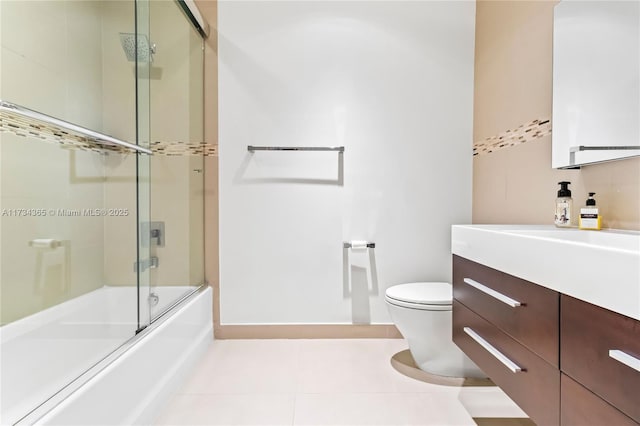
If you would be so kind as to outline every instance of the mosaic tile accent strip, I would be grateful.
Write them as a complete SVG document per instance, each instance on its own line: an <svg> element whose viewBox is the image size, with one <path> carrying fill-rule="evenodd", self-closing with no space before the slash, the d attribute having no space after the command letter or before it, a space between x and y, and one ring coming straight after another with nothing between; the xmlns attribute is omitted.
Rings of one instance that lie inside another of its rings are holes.
<svg viewBox="0 0 640 426"><path fill-rule="evenodd" d="M58 145L65 149L74 149L93 152L104 155L110 153L128 154L134 151L124 147L102 143L97 139L50 124L8 111L0 111L0 132L10 133L25 138L31 138L48 143ZM178 142L152 142L150 148L154 155L167 156L218 156L218 144Z"/></svg>
<svg viewBox="0 0 640 426"><path fill-rule="evenodd" d="M171 156L218 156L218 145L216 144L203 143L175 142L164 142L159 141L151 143L150 149L153 151L154 155Z"/></svg>
<svg viewBox="0 0 640 426"><path fill-rule="evenodd" d="M481 141L474 142L473 151L473 156L488 154L498 150L514 146L535 140L551 134L551 124L549 119L537 119L528 123L520 125L516 129L507 131L494 136L489 137Z"/></svg>

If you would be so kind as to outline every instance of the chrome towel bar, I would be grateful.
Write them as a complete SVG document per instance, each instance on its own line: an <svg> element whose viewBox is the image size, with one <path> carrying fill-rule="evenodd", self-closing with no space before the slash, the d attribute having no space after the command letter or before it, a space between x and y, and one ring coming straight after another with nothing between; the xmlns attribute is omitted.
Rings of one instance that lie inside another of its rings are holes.
<svg viewBox="0 0 640 426"><path fill-rule="evenodd" d="M247 148L249 152L262 151L335 151L340 153L344 153L344 146L330 147L302 147L280 146L256 146L248 145Z"/></svg>

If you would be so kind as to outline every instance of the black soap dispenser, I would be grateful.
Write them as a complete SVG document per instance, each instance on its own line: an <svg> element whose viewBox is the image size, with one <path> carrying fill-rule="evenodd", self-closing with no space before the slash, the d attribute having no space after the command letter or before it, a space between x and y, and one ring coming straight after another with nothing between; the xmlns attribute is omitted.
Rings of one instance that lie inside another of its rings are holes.
<svg viewBox="0 0 640 426"><path fill-rule="evenodd" d="M555 214L555 218L554 222L557 227L572 227L572 220L573 202L571 196L571 192L568 188L568 185L572 183L568 181L563 181L558 183L561 187L557 194Z"/></svg>

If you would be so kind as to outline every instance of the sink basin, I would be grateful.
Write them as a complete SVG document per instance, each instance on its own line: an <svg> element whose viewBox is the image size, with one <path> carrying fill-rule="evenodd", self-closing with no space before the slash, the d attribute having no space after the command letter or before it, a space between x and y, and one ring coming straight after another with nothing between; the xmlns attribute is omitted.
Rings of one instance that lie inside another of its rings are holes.
<svg viewBox="0 0 640 426"><path fill-rule="evenodd" d="M640 320L640 232L611 230L591 231L558 228L544 225L453 225L452 230L452 253L551 289L636 319Z"/></svg>

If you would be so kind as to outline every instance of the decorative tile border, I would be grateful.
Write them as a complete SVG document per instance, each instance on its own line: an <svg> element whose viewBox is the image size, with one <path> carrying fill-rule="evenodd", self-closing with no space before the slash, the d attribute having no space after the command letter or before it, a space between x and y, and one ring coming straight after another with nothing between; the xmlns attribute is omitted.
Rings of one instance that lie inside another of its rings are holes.
<svg viewBox="0 0 640 426"><path fill-rule="evenodd" d="M56 126L3 110L0 114L0 132L10 133L25 138L31 138L60 146L64 149L74 149L94 152L99 154L118 153L124 154L133 152L131 150L123 147L101 143L99 139L88 137L79 133L71 132ZM166 156L218 156L218 144L177 142L152 142L150 148L155 155Z"/></svg>
<svg viewBox="0 0 640 426"><path fill-rule="evenodd" d="M488 154L498 150L514 146L535 140L551 134L551 124L549 119L537 119L519 126L515 130L510 130L474 143L473 152L473 156Z"/></svg>
<svg viewBox="0 0 640 426"><path fill-rule="evenodd" d="M153 151L154 155L171 156L218 156L218 144L198 143L192 143L177 141L179 142L161 142L159 141L151 143L150 149Z"/></svg>

